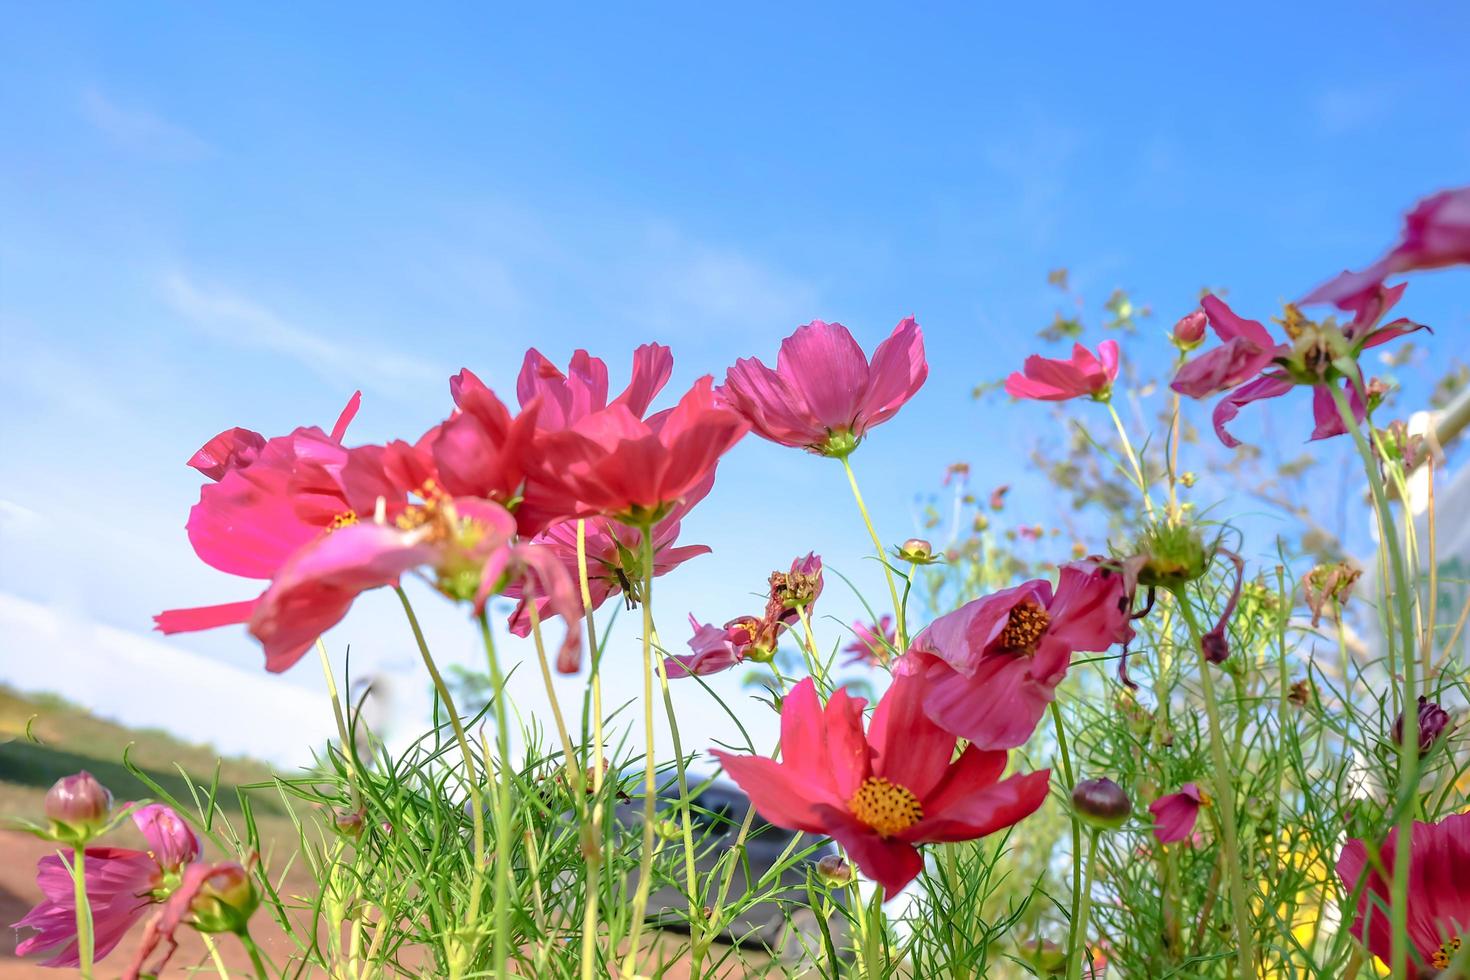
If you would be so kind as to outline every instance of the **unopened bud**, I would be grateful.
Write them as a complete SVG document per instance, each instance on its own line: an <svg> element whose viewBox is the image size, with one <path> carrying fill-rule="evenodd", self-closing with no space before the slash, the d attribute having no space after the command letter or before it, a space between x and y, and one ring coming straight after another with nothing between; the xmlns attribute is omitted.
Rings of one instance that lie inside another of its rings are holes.
<svg viewBox="0 0 1470 980"><path fill-rule="evenodd" d="M829 887L843 887L852 881L853 872L850 864L840 856L835 854L825 856L816 863L816 873L820 880Z"/></svg>
<svg viewBox="0 0 1470 980"><path fill-rule="evenodd" d="M59 779L46 794L44 805L45 816L58 828L67 831L71 837L90 838L108 822L112 806L112 794L89 772L82 771Z"/></svg>
<svg viewBox="0 0 1470 980"><path fill-rule="evenodd" d="M1160 524L1149 530L1140 543L1140 554L1143 560L1138 573L1138 583L1143 586L1175 590L1205 575L1213 555L1195 529L1186 525Z"/></svg>
<svg viewBox="0 0 1470 980"><path fill-rule="evenodd" d="M336 832L348 838L359 838L364 830L364 814L361 809L353 810L346 810L338 809L333 814L333 827Z"/></svg>
<svg viewBox="0 0 1470 980"><path fill-rule="evenodd" d="M1116 829L1122 826L1132 814L1132 805L1125 791L1115 782L1107 778L1098 778L1079 782L1073 790L1072 797L1074 809L1084 822L1097 829Z"/></svg>
<svg viewBox="0 0 1470 980"><path fill-rule="evenodd" d="M1428 701L1427 697L1422 695L1418 697L1417 716L1419 757L1426 757L1449 727L1450 716L1439 704ZM1401 713L1394 723L1394 738L1396 744L1404 741L1404 718Z"/></svg>
<svg viewBox="0 0 1470 980"><path fill-rule="evenodd" d="M1182 351L1188 351L1198 346L1203 340L1207 324L1207 315L1201 310L1195 310L1182 318L1173 326L1171 340Z"/></svg>
<svg viewBox="0 0 1470 980"><path fill-rule="evenodd" d="M927 540L919 538L910 538L897 548L897 555L900 560L917 565L926 565L937 561L931 543Z"/></svg>
<svg viewBox="0 0 1470 980"><path fill-rule="evenodd" d="M191 922L199 931L207 933L242 932L258 906L260 899L247 870L237 862L217 864L204 880L190 905Z"/></svg>

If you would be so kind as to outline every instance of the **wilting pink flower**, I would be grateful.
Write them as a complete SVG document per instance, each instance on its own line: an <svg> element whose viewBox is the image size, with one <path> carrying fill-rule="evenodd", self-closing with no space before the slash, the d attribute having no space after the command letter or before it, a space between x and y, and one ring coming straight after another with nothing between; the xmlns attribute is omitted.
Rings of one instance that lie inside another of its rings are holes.
<svg viewBox="0 0 1470 980"><path fill-rule="evenodd" d="M864 663L871 665L885 664L889 659L896 639L896 628L893 616L889 614L883 614L877 624L871 624L861 621L855 621L852 626L855 640L843 649L849 656L845 663L849 666Z"/></svg>
<svg viewBox="0 0 1470 980"><path fill-rule="evenodd" d="M1005 382L1005 391L1014 398L1053 401L1062 401L1084 396L1106 401L1119 370L1119 348L1116 342L1110 339L1101 342L1096 355L1080 344L1075 344L1071 358L1064 360L1031 355L1024 362L1023 371L1012 373Z"/></svg>
<svg viewBox="0 0 1470 980"><path fill-rule="evenodd" d="M1423 200L1406 216L1401 242L1372 265L1358 272L1344 272L1310 293L1302 303L1338 303L1375 288L1390 276L1413 271L1432 269L1470 262L1470 186L1437 193Z"/></svg>
<svg viewBox="0 0 1470 980"><path fill-rule="evenodd" d="M1283 395L1302 384L1313 388L1314 441L1346 432L1332 393L1333 386L1342 387L1359 422L1368 411L1359 394L1360 375L1345 376L1338 366L1344 362L1355 364L1361 352L1423 327L1403 319L1379 326L1380 318L1395 304L1403 290L1399 288L1352 298L1355 318L1345 325L1311 323L1289 306L1286 327L1288 342L1277 343L1263 324L1237 316L1223 301L1210 294L1201 303L1210 325L1225 343L1194 358L1181 368L1170 387L1194 399L1230 392L1213 410L1213 426L1222 443L1232 448L1241 444L1225 428L1246 404Z"/></svg>
<svg viewBox="0 0 1470 980"><path fill-rule="evenodd" d="M922 711L920 685L913 678L899 678L880 701L865 735L862 722L864 701L837 690L823 709L811 678L798 683L782 702L782 761L714 750L726 772L746 792L763 818L780 827L834 837L861 870L893 896L919 874L924 863L916 844L973 840L1017 823L1038 809L1046 798L1049 772L1042 771L1001 779L1008 753L969 746L952 762L957 739L934 724Z"/></svg>
<svg viewBox="0 0 1470 980"><path fill-rule="evenodd" d="M577 502L578 516L605 515L636 524L660 519L708 478L719 458L747 431L743 419L715 401L709 376L699 379L675 407L642 421L624 404L614 404L583 417L567 429L543 433L537 441L541 478Z"/></svg>
<svg viewBox="0 0 1470 980"><path fill-rule="evenodd" d="M101 960L113 950L136 922L157 902L167 874L174 874L200 854L199 839L177 814L165 806L155 804L138 809L132 818L150 844L151 852L119 847L85 848L84 881L93 919L95 960ZM78 967L74 882L64 859L53 853L38 860L36 882L45 899L13 926L38 930L15 947L18 957L37 952L52 954L41 965L51 967Z"/></svg>
<svg viewBox="0 0 1470 980"><path fill-rule="evenodd" d="M584 541L591 609L598 609L610 596L622 594L630 609L640 602L644 576L642 566L642 531L606 517L592 517L585 520ZM704 482L693 488L675 508L653 528L654 577L663 576L686 561L711 551L706 545L676 546L682 520L695 505L707 495L714 482L713 470ZM577 538L578 520L558 522L532 541L546 548L563 564L573 581L579 581ZM505 590L506 596L521 599L510 619L511 632L521 636L529 635L531 620L518 584ZM544 596L541 601L543 607L548 600Z"/></svg>
<svg viewBox="0 0 1470 980"><path fill-rule="evenodd" d="M1426 980L1446 968L1461 943L1461 935L1470 929L1470 856L1470 813L1453 814L1434 824L1414 822L1410 848L1407 920L1412 955L1406 969L1409 980ZM1351 933L1377 957L1387 963L1393 954L1389 907L1390 893L1389 884L1397 861L1397 828L1391 830L1378 853L1385 873L1381 875L1370 865L1364 841L1348 840L1338 860L1337 871L1347 892L1359 896Z"/></svg>
<svg viewBox="0 0 1470 980"><path fill-rule="evenodd" d="M742 662L755 640L759 622L750 617L744 617L733 620L722 627L699 623L691 614L689 618L693 634L688 642L692 654L668 656L665 660L665 668L669 679L698 675L708 675L728 669Z"/></svg>
<svg viewBox="0 0 1470 980"><path fill-rule="evenodd" d="M800 619L799 609L804 607L810 615L816 600L821 594L824 582L821 557L810 551L806 556L794 559L788 572L773 572L769 578L768 614L789 623Z"/></svg>
<svg viewBox="0 0 1470 980"><path fill-rule="evenodd" d="M1196 783L1191 782L1182 785L1179 791L1161 797L1150 804L1148 808L1155 821L1153 832L1158 841L1163 844L1173 843L1188 838L1194 830L1200 808L1204 802L1204 797Z"/></svg>
<svg viewBox="0 0 1470 980"><path fill-rule="evenodd" d="M202 932L240 932L260 902L246 868L235 862L206 863L197 861L185 867L176 887L158 907L149 919L142 939L128 968L123 974L124 980L139 980L141 976L159 977L179 945L173 935L186 921ZM145 962L162 943L165 947L161 957L149 966Z"/></svg>
<svg viewBox="0 0 1470 980"><path fill-rule="evenodd" d="M767 440L828 456L845 457L859 444L869 430L894 416L925 382L928 371L921 328L911 316L898 323L891 335L877 347L870 362L845 326L816 320L803 326L782 342L775 371L756 358L741 358L728 371L718 394L747 420L754 432Z"/></svg>
<svg viewBox="0 0 1470 980"><path fill-rule="evenodd" d="M913 640L895 671L920 678L925 710L937 724L986 750L1006 749L1024 744L1040 720L1077 651L1100 652L1132 637L1128 621L1131 599L1125 574L1110 563L1090 559L1062 565L1057 586L1039 578L976 600L934 621Z"/></svg>

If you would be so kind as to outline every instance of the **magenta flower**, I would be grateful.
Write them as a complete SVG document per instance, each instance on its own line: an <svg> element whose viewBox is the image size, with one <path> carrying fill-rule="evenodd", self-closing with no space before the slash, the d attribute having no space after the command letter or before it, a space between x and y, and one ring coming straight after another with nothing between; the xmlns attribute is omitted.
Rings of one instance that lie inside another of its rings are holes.
<svg viewBox="0 0 1470 980"><path fill-rule="evenodd" d="M1178 792L1160 797L1147 807L1155 820L1154 835L1162 845L1187 839L1194 830L1200 808L1206 800L1196 783L1191 782L1182 785Z"/></svg>
<svg viewBox="0 0 1470 980"><path fill-rule="evenodd" d="M598 609L611 596L623 594L629 610L642 600L642 531L606 517L592 517L585 520L585 550L591 609ZM653 530L654 577L662 576L690 559L711 552L706 545L676 545L683 517L712 489L715 474L712 470L705 481L692 489L670 513L656 524ZM533 539L534 543L544 547L560 561L573 581L579 581L577 542L578 521L574 519L557 523ZM504 594L521 600L510 618L511 632L522 637L531 632L531 621L525 600L518 583L508 588ZM545 620L548 598L542 597L538 614Z"/></svg>
<svg viewBox="0 0 1470 980"><path fill-rule="evenodd" d="M1308 322L1290 306L1283 324L1289 340L1278 343L1262 323L1240 317L1214 295L1206 296L1201 305L1212 328L1225 343L1190 360L1181 368L1170 386L1177 392L1198 399L1229 391L1214 409L1213 424L1219 440L1231 449L1241 443L1225 429L1242 407L1253 402L1284 395L1300 384L1313 387L1314 441L1339 435L1346 431L1332 394L1332 387L1341 385L1359 422L1368 411L1359 394L1362 379L1356 365L1361 352L1423 327L1404 319L1380 326L1380 319L1402 295L1403 286L1349 298L1355 318L1346 324ZM1343 374L1342 364L1352 364L1352 375Z"/></svg>
<svg viewBox="0 0 1470 980"><path fill-rule="evenodd" d="M1407 919L1412 955L1406 972L1410 980L1427 980L1446 968L1461 943L1461 935L1470 929L1470 834L1470 813L1453 814L1434 824L1415 822L1411 839ZM1388 884L1397 860L1396 829L1390 831L1379 853L1386 876L1380 874L1369 864L1366 845L1360 840L1348 840L1338 860L1337 872L1349 895L1359 895L1351 932L1375 956L1388 963L1392 953Z"/></svg>
<svg viewBox="0 0 1470 980"><path fill-rule="evenodd" d="M533 399L514 417L499 397L467 368L450 380L450 391L458 411L420 440L432 453L433 463L444 492L454 497L472 497L510 505L518 500L517 512L523 534L533 534L544 528L550 520L572 510L575 502L564 498L546 499L547 494L538 494L534 502L526 499L526 482L532 464L532 442L536 435L540 401Z"/></svg>
<svg viewBox="0 0 1470 980"><path fill-rule="evenodd" d="M1030 355L1024 363L1022 372L1012 373L1005 382L1005 391L1014 398L1051 401L1063 401L1084 396L1106 401L1119 371L1119 348L1116 342L1110 339L1101 342L1096 355L1080 344L1075 344L1071 358L1066 360L1046 358L1039 355Z"/></svg>
<svg viewBox="0 0 1470 980"><path fill-rule="evenodd" d="M201 852L199 839L177 814L166 806L155 804L139 808L132 818L150 845L150 851L116 847L85 848L84 880L93 919L95 960L104 959L153 905L161 901L166 876L174 875ZM45 899L12 926L37 930L16 946L18 957L37 952L52 955L40 965L51 967L78 967L80 960L77 946L75 891L71 874L61 856L52 854L38 860L36 882Z"/></svg>
<svg viewBox="0 0 1470 980"><path fill-rule="evenodd" d="M1358 272L1344 272L1311 292L1302 302L1338 304L1375 289L1389 276L1420 270L1426 270L1470 262L1470 186L1440 192L1422 200L1405 218L1401 241L1378 261Z"/></svg>
<svg viewBox="0 0 1470 980"><path fill-rule="evenodd" d="M898 678L878 704L866 734L863 730L863 702L838 689L823 709L810 677L798 683L784 699L781 711L782 761L713 750L729 776L741 786L763 818L780 827L833 837L866 875L881 885L889 899L917 876L924 866L918 844L974 840L1017 823L1038 809L1046 799L1049 773L1043 771L1002 778L1008 753L967 746L955 760L956 737L937 727L922 711L920 684L912 678Z"/></svg>
<svg viewBox="0 0 1470 980"><path fill-rule="evenodd" d="M534 348L527 351L517 382L518 401L523 409L538 400L541 406L535 424L541 430L566 429L586 416L614 404L624 405L636 417L643 418L652 401L667 383L672 371L673 359L669 348L656 344L644 344L634 351L630 381L625 390L612 400L608 399L608 372L605 362L580 349L573 354L566 375Z"/></svg>
<svg viewBox="0 0 1470 980"><path fill-rule="evenodd" d="M692 654L668 656L664 661L667 675L670 679L717 673L742 663L756 638L758 623L749 616L733 620L722 627L701 623L691 614L689 619L693 634L688 642Z"/></svg>
<svg viewBox="0 0 1470 980"><path fill-rule="evenodd" d="M626 404L614 404L580 418L570 428L542 433L537 439L539 478L577 503L575 516L604 515L634 524L660 520L708 479L720 457L744 435L747 426L738 414L715 402L711 378L700 378L675 407L644 420L636 416Z"/></svg>
<svg viewBox="0 0 1470 980"><path fill-rule="evenodd" d="M872 666L887 663L896 642L896 627L893 616L889 614L883 614L877 624L871 624L861 621L855 621L852 626L854 641L843 649L849 656L845 663L850 666L862 663Z"/></svg>
<svg viewBox="0 0 1470 980"><path fill-rule="evenodd" d="M755 358L741 358L727 372L725 382L717 394L747 420L755 433L778 444L803 448L823 456L845 457L859 444L869 430L893 417L924 383L928 373L921 328L911 316L898 323L891 335L877 347L870 362L845 326L816 320L803 326L782 342L774 371Z"/></svg>
<svg viewBox="0 0 1470 980"><path fill-rule="evenodd" d="M1055 590L1048 580L1033 580L973 601L931 623L912 641L895 672L921 678L925 712L940 726L986 750L1008 749L1025 743L1037 725L1069 667L1073 651L1101 652L1132 637L1128 621L1131 600L1124 572L1108 563L1091 559L1063 564Z"/></svg>

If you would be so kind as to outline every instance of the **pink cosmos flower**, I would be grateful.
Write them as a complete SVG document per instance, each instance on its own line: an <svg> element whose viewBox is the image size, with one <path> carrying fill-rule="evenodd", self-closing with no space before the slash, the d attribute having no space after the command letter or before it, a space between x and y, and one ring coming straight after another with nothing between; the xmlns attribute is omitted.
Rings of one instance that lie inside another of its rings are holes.
<svg viewBox="0 0 1470 980"><path fill-rule="evenodd" d="M748 421L754 432L771 441L828 456L845 457L861 442L868 430L891 418L921 388L928 374L921 329L912 316L905 318L877 348L870 362L848 330L842 324L814 321L800 328L782 342L774 371L755 358L741 358L728 371L719 396Z"/></svg>
<svg viewBox="0 0 1470 980"><path fill-rule="evenodd" d="M147 914L149 907L159 902L166 875L176 874L182 866L195 859L201 851L199 838L173 810L157 803L135 810L133 820L150 845L150 852L120 847L90 847L85 850L84 879L94 927L94 958L99 961L111 953L131 928ZM38 861L36 882L45 899L12 927L38 930L15 947L17 956L38 952L53 954L40 965L51 967L77 967L80 961L77 945L74 883L67 865L59 855L47 855Z"/></svg>
<svg viewBox="0 0 1470 980"><path fill-rule="evenodd" d="M1204 797L1196 783L1191 782L1182 785L1178 792L1160 797L1147 807L1155 820L1153 832L1159 842L1165 844L1185 840L1193 832Z"/></svg>
<svg viewBox="0 0 1470 980"><path fill-rule="evenodd" d="M856 621L851 625L855 640L843 649L849 656L845 663L850 666L862 663L872 666L886 663L890 658L896 639L896 628L893 616L889 614L883 614L877 624L870 624L863 621Z"/></svg>
<svg viewBox="0 0 1470 980"><path fill-rule="evenodd" d="M636 525L661 519L707 479L720 457L744 435L747 427L739 415L715 401L709 376L699 379L675 407L643 421L626 404L614 404L580 418L570 428L543 433L536 442L540 461L539 478L577 502L578 516L605 515Z"/></svg>
<svg viewBox="0 0 1470 980"><path fill-rule="evenodd" d="M584 534L588 581L592 609L598 609L610 596L623 594L630 610L641 600L643 573L641 566L642 532L638 529L605 517L593 517L586 520ZM715 474L712 470L703 482L689 491L688 495L653 529L654 577L662 576L690 559L711 552L706 545L676 546L682 519L712 488ZM556 556L574 582L579 580L577 541L577 519L557 523L532 540ZM522 637L531 632L531 620L519 584L507 589L505 595L521 600L510 619L511 632ZM543 597L537 614L545 619L547 598Z"/></svg>
<svg viewBox="0 0 1470 980"><path fill-rule="evenodd" d="M1240 444L1225 428L1246 404L1284 395L1300 384L1313 387L1314 441L1339 435L1346 431L1332 395L1333 385L1342 385L1356 417L1361 421L1367 410L1358 391L1362 376L1345 377L1336 366L1344 360L1354 363L1364 349L1375 347L1422 327L1403 318L1381 326L1379 320L1400 298L1403 286L1350 297L1348 301L1356 316L1347 325L1309 323L1288 307L1287 331L1290 342L1277 343L1262 323L1240 317L1215 295L1206 296L1201 305L1210 325L1225 343L1190 360L1180 369L1170 388L1197 400L1230 391L1215 407L1212 420L1220 442L1233 449Z"/></svg>
<svg viewBox="0 0 1470 980"><path fill-rule="evenodd" d="M331 530L357 521L360 515L372 513L380 497L395 509L404 498L406 488L395 486L385 477L381 446L347 450L340 442L361 401L359 392L346 405L330 435L315 427L300 427L288 435L264 440L246 430L234 429L215 437L189 461L214 482L205 484L186 524L190 542L199 558L219 571L249 579L270 579L294 554ZM258 599L209 606L170 610L155 616L156 628L168 635L248 622Z"/></svg>
<svg viewBox="0 0 1470 980"><path fill-rule="evenodd" d="M729 777L741 786L763 818L780 827L833 837L863 872L882 886L889 899L917 876L924 866L917 844L973 840L1018 823L1039 808L1046 798L1049 773L1045 770L1002 779L1008 753L969 746L952 762L957 739L930 721L921 706L922 690L913 678L898 678L879 703L865 735L862 726L864 701L837 690L823 709L810 677L797 684L782 702L782 761L714 750Z"/></svg>
<svg viewBox="0 0 1470 980"><path fill-rule="evenodd" d="M454 497L471 497L509 504L522 496L531 463L530 454L542 402L534 398L514 417L498 396L467 368L450 380L450 391L458 411L421 440L428 447L444 491ZM572 502L547 506L543 499L527 510L528 522L522 532L530 535L542 529L557 510L572 507Z"/></svg>
<svg viewBox="0 0 1470 980"><path fill-rule="evenodd" d="M536 422L538 429L549 430L568 428L586 416L614 404L624 405L636 417L643 418L652 401L667 383L672 371L673 359L669 348L656 344L644 344L634 351L630 381L625 390L610 402L608 398L608 372L605 362L580 349L573 354L566 375L534 348L527 351L517 382L518 400L523 409L538 399L541 406Z"/></svg>
<svg viewBox="0 0 1470 980"><path fill-rule="evenodd" d="M701 623L691 614L689 619L693 634L688 643L692 653L688 655L671 655L664 660L667 675L670 679L717 673L731 668L742 662L756 638L759 623L751 617L740 617L721 627Z"/></svg>
<svg viewBox="0 0 1470 980"><path fill-rule="evenodd" d="M159 977L179 945L174 934L187 921L203 932L232 931L225 926L246 922L258 904L258 898L246 868L236 862L194 862L185 867L174 890L158 906L148 920L142 940L122 980L140 980L142 976ZM160 945L166 946L161 957L149 966L146 961Z"/></svg>
<svg viewBox="0 0 1470 980"><path fill-rule="evenodd" d="M1426 980L1446 968L1462 942L1461 936L1470 930L1470 813L1453 814L1434 824L1415 822L1411 839L1407 919L1412 956L1407 968L1409 980ZM1387 963L1393 954L1389 907L1389 885L1398 856L1396 852L1397 829L1391 830L1378 853L1388 878L1373 869L1363 840L1348 840L1338 860L1337 872L1349 894L1358 894L1356 913L1350 932L1375 956Z"/></svg>
<svg viewBox="0 0 1470 980"><path fill-rule="evenodd" d="M1358 272L1344 272L1311 292L1302 302L1339 304L1376 287L1391 275L1470 263L1470 186L1440 192L1422 200L1406 217L1400 243L1372 265Z"/></svg>
<svg viewBox="0 0 1470 980"><path fill-rule="evenodd" d="M937 724L987 750L1007 749L1024 744L1044 714L1076 651L1100 652L1133 636L1128 623L1131 600L1125 573L1110 563L1088 558L1061 566L1057 587L1039 578L976 600L938 619L916 636L896 667L896 673L921 678L924 709Z"/></svg>
<svg viewBox="0 0 1470 980"><path fill-rule="evenodd" d="M1005 382L1005 391L1014 398L1053 401L1063 401L1084 396L1106 401L1119 370L1119 348L1117 342L1110 339L1101 342L1096 355L1080 344L1075 344L1071 358L1066 360L1047 358L1033 354L1024 361L1023 372L1012 373Z"/></svg>

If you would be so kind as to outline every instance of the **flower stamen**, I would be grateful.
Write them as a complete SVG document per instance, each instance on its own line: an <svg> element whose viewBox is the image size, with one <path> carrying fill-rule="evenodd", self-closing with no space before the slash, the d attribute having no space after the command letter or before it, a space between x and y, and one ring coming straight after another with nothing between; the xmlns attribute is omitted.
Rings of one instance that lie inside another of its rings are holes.
<svg viewBox="0 0 1470 980"><path fill-rule="evenodd" d="M1027 598L1011 608L1006 626L1002 629L998 641L1001 648L1006 650L1028 653L1033 652L1037 644L1045 633L1051 622L1049 614L1037 601Z"/></svg>
<svg viewBox="0 0 1470 980"><path fill-rule="evenodd" d="M885 837L900 833L918 823L923 818L923 808L917 797L907 788L880 777L868 777L848 802L849 809L857 819Z"/></svg>

